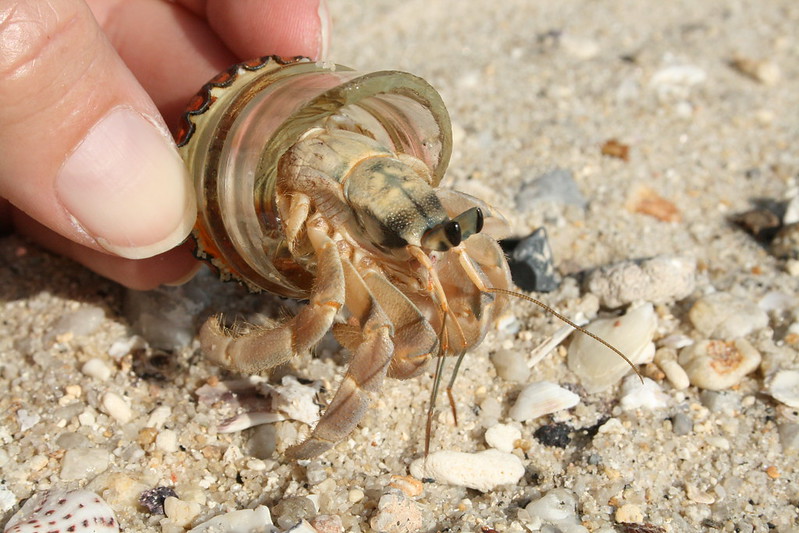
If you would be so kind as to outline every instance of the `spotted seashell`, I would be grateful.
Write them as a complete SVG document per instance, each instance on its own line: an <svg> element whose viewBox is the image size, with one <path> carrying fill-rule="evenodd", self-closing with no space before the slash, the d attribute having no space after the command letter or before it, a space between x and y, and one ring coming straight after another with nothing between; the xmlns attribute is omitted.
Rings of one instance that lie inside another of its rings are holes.
<svg viewBox="0 0 799 533"><path fill-rule="evenodd" d="M34 494L9 521L4 529L4 533L39 533L43 532L54 533L118 533L120 529L113 511L99 496L92 492L84 490L50 490Z"/></svg>

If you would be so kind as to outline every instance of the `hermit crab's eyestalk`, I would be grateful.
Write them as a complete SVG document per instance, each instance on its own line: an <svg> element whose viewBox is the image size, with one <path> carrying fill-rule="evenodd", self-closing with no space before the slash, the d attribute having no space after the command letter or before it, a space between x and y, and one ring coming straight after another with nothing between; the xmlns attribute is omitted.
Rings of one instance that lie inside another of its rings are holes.
<svg viewBox="0 0 799 533"><path fill-rule="evenodd" d="M421 240L422 247L428 249L442 252L457 246L463 241L473 234L479 233L483 225L483 216L481 208L473 207L453 219L441 223L426 231Z"/></svg>
<svg viewBox="0 0 799 533"><path fill-rule="evenodd" d="M405 154L423 163L429 170L432 188L438 185L449 162L451 151L451 129L449 117L441 97L427 82L410 74L393 71L361 73L340 65L317 63L301 58L266 57L233 66L206 84L191 102L178 135L178 146L195 180L200 213L194 235L198 245L197 255L215 265L223 279L236 279L245 283L253 290L266 290L289 297L306 297L313 284L313 276L301 258L294 254L285 238L286 220L282 219L275 195L281 158L309 132L320 127L344 128L372 139L395 154ZM444 231L448 243L463 239L458 220Z"/></svg>

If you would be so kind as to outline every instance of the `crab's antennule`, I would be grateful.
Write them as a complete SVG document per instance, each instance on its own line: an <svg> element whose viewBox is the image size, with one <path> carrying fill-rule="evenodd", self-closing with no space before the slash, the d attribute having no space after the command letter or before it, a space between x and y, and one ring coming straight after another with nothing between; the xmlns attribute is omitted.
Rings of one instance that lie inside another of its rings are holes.
<svg viewBox="0 0 799 533"><path fill-rule="evenodd" d="M633 370L643 384L643 377L633 362L622 352L614 346L600 337L573 322L544 303L527 295L510 290L492 287L486 287L485 292L500 294L516 297L534 303L549 313L578 331L590 337L610 349L621 357Z"/></svg>

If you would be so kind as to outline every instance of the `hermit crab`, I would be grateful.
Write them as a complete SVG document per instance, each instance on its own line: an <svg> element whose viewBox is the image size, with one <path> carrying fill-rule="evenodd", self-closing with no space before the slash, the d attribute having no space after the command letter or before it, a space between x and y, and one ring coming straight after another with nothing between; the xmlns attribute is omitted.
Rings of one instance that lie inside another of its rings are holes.
<svg viewBox="0 0 799 533"><path fill-rule="evenodd" d="M200 213L194 232L197 255L211 264L223 279L239 280L255 291L264 290L308 302L293 318L257 327L227 329L219 317L212 317L200 328L200 343L209 358L234 371L252 373L272 368L311 348L331 329L336 339L352 353L348 369L334 397L308 439L288 450L290 457L309 458L321 454L353 430L386 377L405 379L420 374L431 357L462 354L482 341L491 324L505 306L511 284L508 264L497 242L508 225L496 211L481 200L456 191L438 187L449 160L451 145L450 120L439 94L423 80L409 74L391 71L362 74L340 65L317 64L300 58L267 57L233 66L206 84L188 105L178 136L178 146L195 180Z"/></svg>

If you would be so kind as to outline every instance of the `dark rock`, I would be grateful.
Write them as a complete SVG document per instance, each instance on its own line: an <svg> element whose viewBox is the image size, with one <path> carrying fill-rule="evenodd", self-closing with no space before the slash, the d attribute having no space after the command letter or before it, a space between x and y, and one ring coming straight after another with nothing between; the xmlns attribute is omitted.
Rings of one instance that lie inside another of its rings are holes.
<svg viewBox="0 0 799 533"><path fill-rule="evenodd" d="M161 486L142 492L139 498L139 504L147 509L151 514L162 515L164 514L164 502L167 497L177 497L177 495L173 488L164 486Z"/></svg>
<svg viewBox="0 0 799 533"><path fill-rule="evenodd" d="M542 226L528 236L519 240L513 239L508 239L502 242L502 246L509 254L509 265L513 281L518 287L526 291L537 292L549 292L554 290L559 286L560 277L554 267L552 254L548 241L546 230Z"/></svg>
<svg viewBox="0 0 799 533"><path fill-rule="evenodd" d="M570 433L574 430L570 425L563 423L557 423L539 427L534 433L534 437L543 445L564 448L571 442L571 438Z"/></svg>

